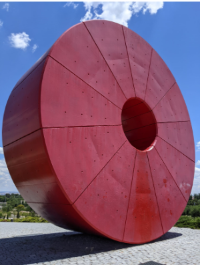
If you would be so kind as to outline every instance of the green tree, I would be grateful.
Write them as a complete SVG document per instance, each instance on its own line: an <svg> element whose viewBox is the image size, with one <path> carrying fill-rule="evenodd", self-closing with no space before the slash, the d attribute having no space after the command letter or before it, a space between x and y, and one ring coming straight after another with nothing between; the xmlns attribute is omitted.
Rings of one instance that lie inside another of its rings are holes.
<svg viewBox="0 0 200 265"><path fill-rule="evenodd" d="M7 213L7 218L8 220L11 215L11 212L9 210Z"/></svg>
<svg viewBox="0 0 200 265"><path fill-rule="evenodd" d="M7 218L8 220L8 214L12 209L10 205L6 206L5 205L2 209L2 212L6 213Z"/></svg>
<svg viewBox="0 0 200 265"><path fill-rule="evenodd" d="M191 215L192 217L196 217L200 216L200 210L198 206L193 206L191 210Z"/></svg>
<svg viewBox="0 0 200 265"><path fill-rule="evenodd" d="M16 207L17 213L17 218L20 218L20 211L24 210L25 206L24 208L24 205L20 204Z"/></svg>
<svg viewBox="0 0 200 265"><path fill-rule="evenodd" d="M17 217L17 212L14 208L13 212L14 218Z"/></svg>

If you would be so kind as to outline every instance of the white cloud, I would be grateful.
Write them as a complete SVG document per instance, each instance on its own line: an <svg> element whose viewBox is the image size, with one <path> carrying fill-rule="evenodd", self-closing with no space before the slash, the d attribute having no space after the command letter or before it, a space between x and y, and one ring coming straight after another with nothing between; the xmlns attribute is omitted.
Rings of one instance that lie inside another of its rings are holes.
<svg viewBox="0 0 200 265"><path fill-rule="evenodd" d="M32 40L28 37L30 36L24 32L20 33L15 33L17 34L11 33L12 34L8 37L10 42L10 43L12 47L22 49L24 50L25 49L29 46L29 42Z"/></svg>
<svg viewBox="0 0 200 265"><path fill-rule="evenodd" d="M197 141L196 148L197 146L197 151L200 151L200 140L198 143Z"/></svg>
<svg viewBox="0 0 200 265"><path fill-rule="evenodd" d="M70 2L66 3L63 7L70 6L72 6L75 10L78 6L79 5L72 2Z"/></svg>
<svg viewBox="0 0 200 265"><path fill-rule="evenodd" d="M0 21L0 27L4 26L3 25L3 21L1 19Z"/></svg>
<svg viewBox="0 0 200 265"><path fill-rule="evenodd" d="M153 15L154 14L156 14L159 9L163 8L164 4L164 2L146 2L144 7L143 8L143 15L144 13L145 15L146 11L150 11L148 12Z"/></svg>
<svg viewBox="0 0 200 265"><path fill-rule="evenodd" d="M192 194L197 193L197 194L200 193L200 168L196 167L195 168L195 172L193 186L191 194L192 192ZM199 162L198 160L197 164Z"/></svg>
<svg viewBox="0 0 200 265"><path fill-rule="evenodd" d="M38 47L37 43L36 45L35 43L32 48L32 52L34 53Z"/></svg>
<svg viewBox="0 0 200 265"><path fill-rule="evenodd" d="M6 163L4 159L1 159L0 162L0 191L15 191L17 190L16 187L13 182L11 178L8 170L7 167Z"/></svg>
<svg viewBox="0 0 200 265"><path fill-rule="evenodd" d="M3 147L0 147L0 154L4 154L3 149Z"/></svg>
<svg viewBox="0 0 200 265"><path fill-rule="evenodd" d="M196 163L196 166L200 166L200 161L199 159Z"/></svg>
<svg viewBox="0 0 200 265"><path fill-rule="evenodd" d="M9 175L9 174L6 163L4 159L1 159L0 162L0 174L1 180L3 176L4 177L6 181L8 179Z"/></svg>
<svg viewBox="0 0 200 265"><path fill-rule="evenodd" d="M4 10L9 11L9 3L5 3L2 8L2 9L6 9Z"/></svg>
<svg viewBox="0 0 200 265"><path fill-rule="evenodd" d="M94 19L103 19L116 22L125 26L128 26L128 21L131 19L132 15L139 13L141 11L142 11L144 15L148 10L150 14L156 14L159 9L163 8L164 4L163 2L84 2L85 9L86 11L85 16L80 20L83 21ZM102 12L100 13L97 12Z"/></svg>

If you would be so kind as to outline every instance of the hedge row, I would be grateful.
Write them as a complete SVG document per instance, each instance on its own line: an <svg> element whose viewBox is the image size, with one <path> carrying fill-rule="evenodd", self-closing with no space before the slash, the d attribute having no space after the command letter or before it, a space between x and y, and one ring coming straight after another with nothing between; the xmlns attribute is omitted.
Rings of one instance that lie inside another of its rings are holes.
<svg viewBox="0 0 200 265"><path fill-rule="evenodd" d="M48 223L48 221L43 218L37 217L31 217L30 216L20 219L13 219L13 222L25 222L40 223ZM11 222L11 220L9 219L0 219L0 222Z"/></svg>
<svg viewBox="0 0 200 265"><path fill-rule="evenodd" d="M175 225L175 227L185 228L200 229L200 217L192 218L194 217L188 216L181 216L178 221Z"/></svg>

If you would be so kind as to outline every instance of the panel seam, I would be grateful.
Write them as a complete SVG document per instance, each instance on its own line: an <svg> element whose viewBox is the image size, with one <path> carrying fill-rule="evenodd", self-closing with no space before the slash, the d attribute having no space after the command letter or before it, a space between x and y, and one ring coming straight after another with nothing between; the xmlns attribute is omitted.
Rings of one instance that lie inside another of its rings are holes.
<svg viewBox="0 0 200 265"><path fill-rule="evenodd" d="M159 124L172 123L179 123L186 122L190 122L190 120L187 120L183 121L170 121L162 122L157 122L157 124L160 123Z"/></svg>
<svg viewBox="0 0 200 265"><path fill-rule="evenodd" d="M176 185L180 192L187 204L187 201L184 196L178 185L173 176L169 170L167 166L159 153L156 147L155 148L155 149L159 156L165 166L167 170L171 176Z"/></svg>
<svg viewBox="0 0 200 265"><path fill-rule="evenodd" d="M40 130L45 129L57 129L72 128L79 128L86 127L84 128L97 127L109 127L122 126L122 124L117 124L115 125L94 125L78 126L66 126L58 127L60 126L54 127L41 127L21 137L12 142L10 142L10 143L3 146L4 147L6 147L26 137Z"/></svg>
<svg viewBox="0 0 200 265"><path fill-rule="evenodd" d="M122 241L124 240L125 231L126 227L127 220L129 207L131 194L132 186L134 172L136 160L137 152L137 151L135 148L136 151L134 159L134 162L133 169L131 182L129 194L128 204L127 208L126 217L125 221L123 234Z"/></svg>
<svg viewBox="0 0 200 265"><path fill-rule="evenodd" d="M196 162L190 158L186 155L176 148L171 144L162 138L161 136L157 135L158 137L168 144L176 150L186 157L193 162Z"/></svg>
<svg viewBox="0 0 200 265"><path fill-rule="evenodd" d="M127 97L126 97L124 92L118 82L115 76L107 62L102 53L99 47L95 41L92 35L88 29L84 22L83 23L84 25L91 37L96 46L104 60L110 70L110 71L112 74L114 78L121 90L125 98L127 99Z"/></svg>
<svg viewBox="0 0 200 265"><path fill-rule="evenodd" d="M114 103L109 99L107 98L93 87L78 76L62 64L54 58L52 56L48 56L52 59L67 70L83 82L88 86L91 88L103 97L110 102L115 106L121 110L122 110L121 108Z"/></svg>
<svg viewBox="0 0 200 265"><path fill-rule="evenodd" d="M4 147L6 147L24 138L42 129L43 128L39 128L35 130L17 139L16 140L9 143L3 146Z"/></svg>
<svg viewBox="0 0 200 265"><path fill-rule="evenodd" d="M125 46L126 46L127 56L128 58L130 71L132 79L133 89L134 87L135 96L136 98L136 93L133 79L132 70L131 66L130 61L128 50L126 42L124 30L124 26L122 24L122 30L124 38Z"/></svg>
<svg viewBox="0 0 200 265"><path fill-rule="evenodd" d="M148 75L146 83L146 87L145 91L144 100L145 101L147 90L148 83L150 72L151 64L152 60L153 48L151 48L151 54L149 68Z"/></svg>
<svg viewBox="0 0 200 265"><path fill-rule="evenodd" d="M87 186L76 199L72 204L73 206L76 202L86 190L98 176L108 164L117 153L123 146L127 141L127 139L119 148L114 154L103 167L91 181Z"/></svg>
<svg viewBox="0 0 200 265"><path fill-rule="evenodd" d="M152 110L152 112L155 108L166 95L173 87L176 83L176 81L167 91L163 96L156 104L153 108Z"/></svg>
<svg viewBox="0 0 200 265"><path fill-rule="evenodd" d="M151 176L152 181L154 189L154 193L156 198L157 205L159 213L160 220L163 232L164 235L164 231L161 217L160 208L158 202L157 196L156 192L153 178L152 173L151 166L149 160L148 154L146 154L147 156L147 158L149 165Z"/></svg>

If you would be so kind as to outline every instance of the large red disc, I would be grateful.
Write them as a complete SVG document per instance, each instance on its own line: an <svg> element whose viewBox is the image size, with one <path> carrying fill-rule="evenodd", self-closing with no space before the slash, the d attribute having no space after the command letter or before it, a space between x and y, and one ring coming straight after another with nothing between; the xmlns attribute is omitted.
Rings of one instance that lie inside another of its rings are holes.
<svg viewBox="0 0 200 265"><path fill-rule="evenodd" d="M3 142L6 161L14 183L23 197L37 213L58 226L108 237L118 241L138 244L151 241L163 235L177 222L187 203L193 183L195 159L193 133L187 108L179 88L171 72L156 51L141 37L126 27L112 22L99 20L81 23L67 30L32 68L19 80L8 99L3 122Z"/></svg>

